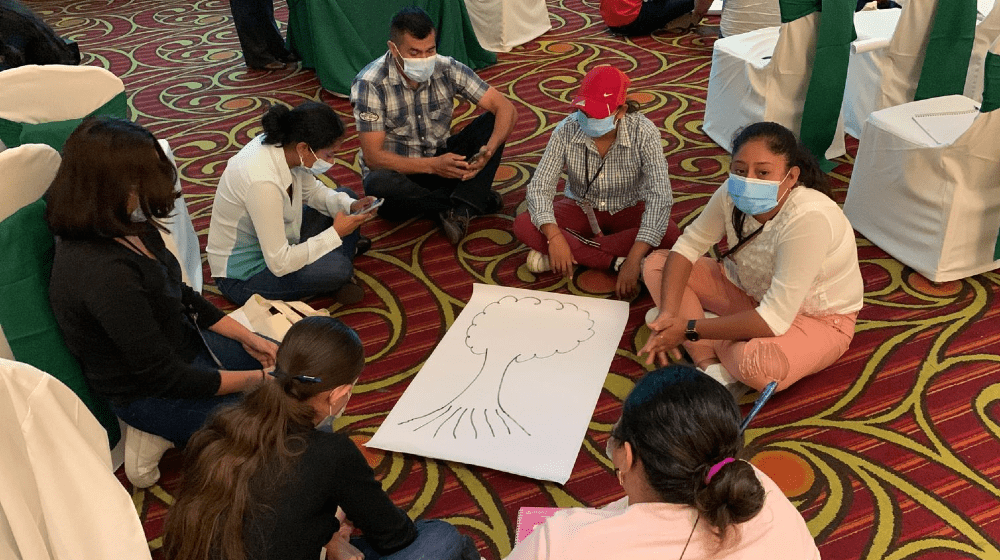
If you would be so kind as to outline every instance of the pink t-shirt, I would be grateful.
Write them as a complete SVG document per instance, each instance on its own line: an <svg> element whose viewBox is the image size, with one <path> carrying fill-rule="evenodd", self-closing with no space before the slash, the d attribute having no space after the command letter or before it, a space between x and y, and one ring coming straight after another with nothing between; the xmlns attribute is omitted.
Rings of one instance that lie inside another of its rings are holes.
<svg viewBox="0 0 1000 560"><path fill-rule="evenodd" d="M694 524L697 515L692 507L665 503L644 503L628 506L626 497L600 509L574 508L564 510L549 519L515 547L506 560L606 560L610 558L626 558L630 560L671 560L679 558ZM763 508L753 519L737 527L737 532L730 534L731 544L721 551L707 523L700 521L684 554L684 560L710 559L717 560L774 560L776 553L784 560L820 560L820 553L802 517L773 481L757 469L757 475L767 494Z"/></svg>

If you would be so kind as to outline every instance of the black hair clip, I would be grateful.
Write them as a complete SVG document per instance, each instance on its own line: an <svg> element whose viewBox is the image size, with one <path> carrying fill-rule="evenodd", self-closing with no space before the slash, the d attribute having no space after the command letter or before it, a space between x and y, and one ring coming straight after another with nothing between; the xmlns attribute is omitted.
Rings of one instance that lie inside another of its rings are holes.
<svg viewBox="0 0 1000 560"><path fill-rule="evenodd" d="M275 367L270 373L271 376L280 379L293 379L303 383L322 383L322 378L304 375L291 376L279 368Z"/></svg>

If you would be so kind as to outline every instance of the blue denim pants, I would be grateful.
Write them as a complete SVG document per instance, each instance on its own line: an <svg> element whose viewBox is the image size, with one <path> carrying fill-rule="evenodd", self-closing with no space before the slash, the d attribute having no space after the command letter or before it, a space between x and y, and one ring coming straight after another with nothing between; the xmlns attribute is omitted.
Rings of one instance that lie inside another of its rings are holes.
<svg viewBox="0 0 1000 560"><path fill-rule="evenodd" d="M214 410L221 405L238 402L242 397L242 392L220 395L202 399L142 398L123 405L113 405L114 412L122 420L134 428L163 437L178 447L183 447L194 432L201 428ZM262 368L258 361L245 351L240 342L210 331L203 331L204 338L211 350L227 370L250 370ZM208 349L203 349L190 364L208 369L218 369Z"/></svg>
<svg viewBox="0 0 1000 560"><path fill-rule="evenodd" d="M343 237L341 246L300 269L279 277L267 268L246 280L227 278L214 278L215 283L224 297L239 305L243 305L256 293L267 299L293 301L334 292L350 280L353 275L353 262L355 254L355 247L360 237L360 227L350 234ZM324 215L312 208L304 205L299 240L304 241L328 229L333 223L333 218ZM344 192L356 199L355 194L347 188L340 188L337 192Z"/></svg>
<svg viewBox="0 0 1000 560"><path fill-rule="evenodd" d="M418 534L416 540L405 548L391 554L383 556L379 555L365 540L363 536L351 538L350 543L364 554L365 560L480 560L481 556L471 538L458 532L456 528L448 522L438 519L417 520L415 524Z"/></svg>

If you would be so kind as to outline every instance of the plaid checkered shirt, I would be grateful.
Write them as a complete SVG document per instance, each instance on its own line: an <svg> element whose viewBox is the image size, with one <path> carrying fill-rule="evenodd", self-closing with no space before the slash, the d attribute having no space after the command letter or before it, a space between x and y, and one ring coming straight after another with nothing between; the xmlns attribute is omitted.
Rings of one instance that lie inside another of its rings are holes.
<svg viewBox="0 0 1000 560"><path fill-rule="evenodd" d="M385 131L386 135L384 149L405 157L433 157L449 137L455 96L459 95L477 105L490 87L467 66L448 56L438 55L434 72L428 82L420 83L416 90L411 89L388 52L362 69L352 83L350 98L357 127L359 133ZM362 175L369 170L361 157Z"/></svg>
<svg viewBox="0 0 1000 560"><path fill-rule="evenodd" d="M636 241L643 241L654 247L658 246L668 226L673 199L666 162L663 152L660 132L649 119L639 113L627 113L618 126L618 137L608 150L603 164L592 138L583 133L574 112L557 125L526 191L527 206L534 225L540 228L544 223L556 223L553 208L553 201L561 172L566 169L567 179L564 195L576 201L590 202L595 210L615 213L644 200L646 204Z"/></svg>

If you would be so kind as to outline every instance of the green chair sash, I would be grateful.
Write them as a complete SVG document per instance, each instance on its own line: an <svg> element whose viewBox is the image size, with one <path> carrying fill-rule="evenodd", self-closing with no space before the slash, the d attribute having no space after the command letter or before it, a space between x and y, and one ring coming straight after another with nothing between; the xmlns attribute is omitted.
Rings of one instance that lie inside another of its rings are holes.
<svg viewBox="0 0 1000 560"><path fill-rule="evenodd" d="M107 431L110 446L114 447L120 438L119 424L108 403L99 395L92 392L78 362L69 352L50 306L48 295L48 286L54 252L54 240L44 219L45 200L39 200L16 212L0 223L0 252L3 256L3 264L0 268L0 322L15 358L48 373L62 382L74 391Z"/></svg>
<svg viewBox="0 0 1000 560"><path fill-rule="evenodd" d="M984 64L984 82L983 97L980 111L985 113L1000 108L1000 55L992 52L987 52Z"/></svg>
<svg viewBox="0 0 1000 560"><path fill-rule="evenodd" d="M821 12L815 55L804 105L799 135L801 141L819 161L824 171L828 171L835 166L825 158L825 153L835 137L845 90L851 43L856 39L853 23L853 14L857 3L853 0L781 0L779 6L784 24L817 11Z"/></svg>
<svg viewBox="0 0 1000 560"><path fill-rule="evenodd" d="M919 100L948 95L959 95L963 93L974 41L977 16L977 0L938 0L933 23L928 42L914 99Z"/></svg>
<svg viewBox="0 0 1000 560"><path fill-rule="evenodd" d="M31 143L46 144L61 152L62 148L69 136L86 117L98 115L104 115L122 118L127 118L127 100L124 92L120 92L110 100L94 111L82 118L51 122L32 124L0 119L0 140L9 148Z"/></svg>

